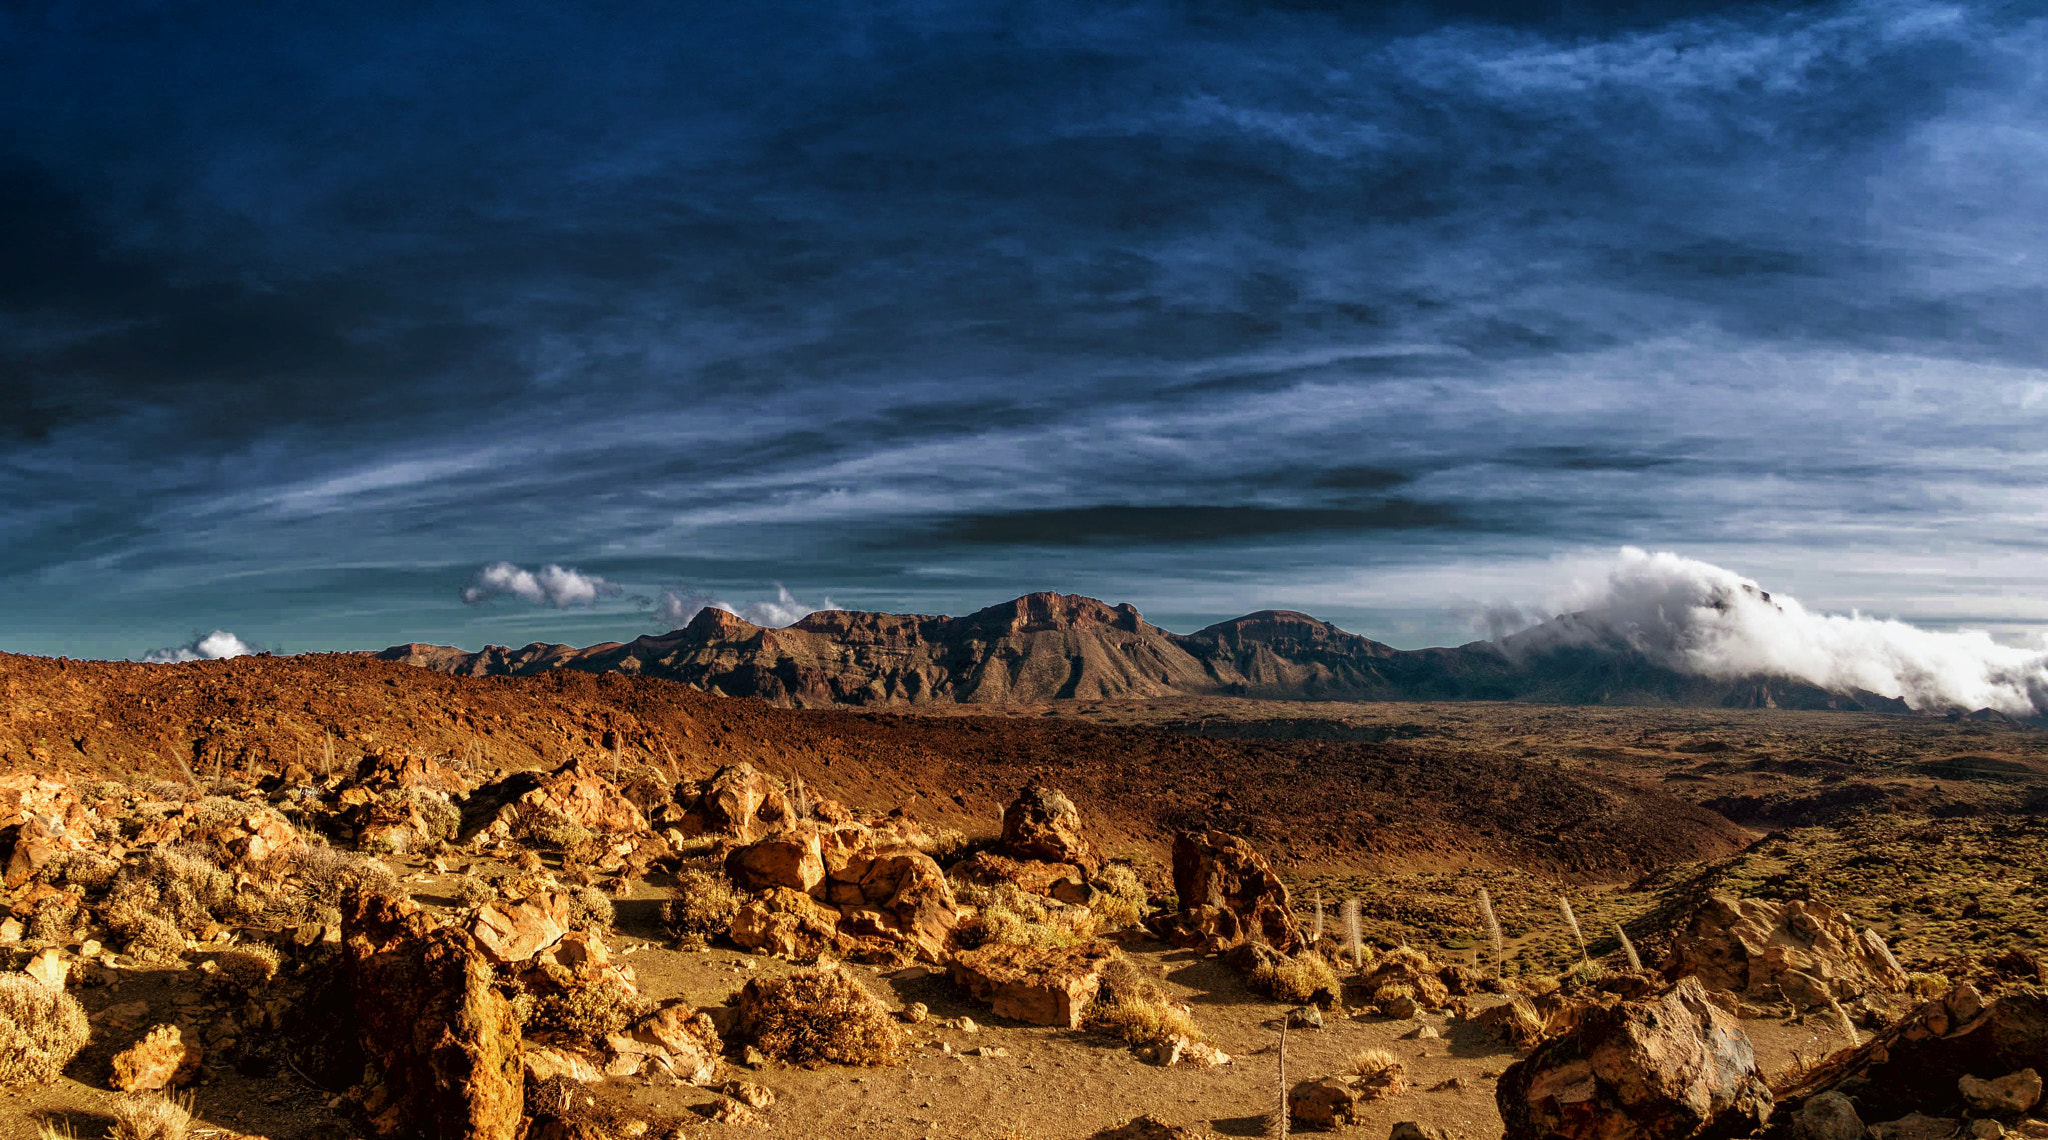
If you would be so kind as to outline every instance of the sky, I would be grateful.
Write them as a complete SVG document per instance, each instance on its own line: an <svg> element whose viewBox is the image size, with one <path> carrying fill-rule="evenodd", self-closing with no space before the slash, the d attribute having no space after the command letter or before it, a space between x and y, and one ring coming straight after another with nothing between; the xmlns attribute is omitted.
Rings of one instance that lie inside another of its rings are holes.
<svg viewBox="0 0 2048 1140"><path fill-rule="evenodd" d="M777 622L815 606L959 613L1042 588L1123 601L1181 631L1265 606L1301 609L1402 647L1470 641L1503 606L1541 607L1637 546L1723 566L1820 612L1857 612L2022 641L2048 627L2042 476L2048 473L2048 18L2036 4L1408 3L655 3L93 3L0 7L0 651L119 658L236 646L283 650L629 639L711 598Z"/></svg>

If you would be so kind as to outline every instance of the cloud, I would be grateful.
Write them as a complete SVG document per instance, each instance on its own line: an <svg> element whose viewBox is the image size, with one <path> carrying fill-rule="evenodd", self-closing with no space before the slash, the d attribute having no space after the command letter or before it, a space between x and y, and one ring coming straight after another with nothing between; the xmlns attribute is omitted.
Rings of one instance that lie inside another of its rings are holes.
<svg viewBox="0 0 2048 1140"><path fill-rule="evenodd" d="M2014 716L2048 712L2048 645L2017 647L1999 644L1984 630L1940 631L1863 615L1815 613L1787 595L1767 593L1756 582L1715 565L1669 553L1625 548L1602 580L1578 586L1567 603L1570 613L1503 639L1510 652L1529 652L1567 644L1630 648L1670 668L1700 675L1728 678L1764 674L1794 677L1834 691L1862 689L1901 699L1920 710L1991 708Z"/></svg>
<svg viewBox="0 0 2048 1140"><path fill-rule="evenodd" d="M692 591L688 586L663 587L655 598L635 597L635 602L648 608L651 622L656 628L666 631L683 628L703 609L714 608L733 613L755 625L778 628L789 626L811 613L840 608L827 596L816 606L798 600L783 584L776 583L777 599L735 604Z"/></svg>
<svg viewBox="0 0 2048 1140"><path fill-rule="evenodd" d="M245 642L230 631L216 629L188 644L151 650L143 654L138 660L145 663L175 663L206 660L217 660L255 654L263 651Z"/></svg>
<svg viewBox="0 0 2048 1140"><path fill-rule="evenodd" d="M535 573L508 562L500 561L481 568L459 595L465 604L478 606L504 596L535 604L547 604L559 609L579 605L594 605L598 598L621 594L621 587L600 577L549 563Z"/></svg>

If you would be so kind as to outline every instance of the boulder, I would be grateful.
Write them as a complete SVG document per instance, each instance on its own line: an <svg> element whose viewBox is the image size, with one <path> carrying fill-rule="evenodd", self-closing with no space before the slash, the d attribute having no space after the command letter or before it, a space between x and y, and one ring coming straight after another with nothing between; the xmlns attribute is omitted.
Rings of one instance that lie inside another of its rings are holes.
<svg viewBox="0 0 2048 1140"><path fill-rule="evenodd" d="M1808 1099L1791 1117L1790 1130L1791 1140L1865 1140L1865 1126L1849 1097L1830 1091Z"/></svg>
<svg viewBox="0 0 2048 1140"><path fill-rule="evenodd" d="M523 1050L522 1059L528 1077L535 1082L543 1082L558 1077L581 1083L592 1083L604 1079L604 1073L597 1063L582 1053L554 1046L546 1046L528 1043Z"/></svg>
<svg viewBox="0 0 2048 1140"><path fill-rule="evenodd" d="M569 932L569 898L564 892L548 890L538 892L518 901L495 901L480 906L469 922L468 930L477 945L496 965L505 966L528 962L539 952L555 945Z"/></svg>
<svg viewBox="0 0 2048 1140"><path fill-rule="evenodd" d="M1534 1003L1528 997L1518 994L1501 1003L1485 1009L1474 1019L1492 1038L1517 1050L1529 1049L1538 1044L1545 1034L1547 1019L1540 1015Z"/></svg>
<svg viewBox="0 0 2048 1140"><path fill-rule="evenodd" d="M1117 954L1109 943L1093 942L1061 948L1030 947L995 942L955 954L950 964L951 978L981 1000L989 1003L997 1015L1034 1024L1080 1028L1083 1013L1100 989L1102 971Z"/></svg>
<svg viewBox="0 0 2048 1140"><path fill-rule="evenodd" d="M1325 1128L1331 1128L1362 1122L1369 1099L1359 1085L1344 1078L1332 1076L1298 1083L1289 1091L1287 1101L1290 1118L1302 1123Z"/></svg>
<svg viewBox="0 0 2048 1140"><path fill-rule="evenodd" d="M1688 927L1675 938L1663 972L1670 979L1696 975L1707 988L1751 996L1785 997L1803 1008L1826 1005L1830 998L1849 1000L1869 990L1896 991L1907 987L1908 980L1874 931L1860 931L1835 909L1817 901L1742 899L1716 894L1696 913Z"/></svg>
<svg viewBox="0 0 2048 1140"><path fill-rule="evenodd" d="M1011 884L1028 893L1071 903L1085 903L1090 893L1086 873L1075 864L1020 860L985 850L977 852L948 869L947 876L955 882L985 887Z"/></svg>
<svg viewBox="0 0 2048 1140"><path fill-rule="evenodd" d="M113 1057L111 1082L115 1088L123 1092L162 1090L185 1084L196 1075L201 1065L202 1051L197 1043L184 1041L177 1025L161 1025L150 1030L143 1040Z"/></svg>
<svg viewBox="0 0 2048 1140"><path fill-rule="evenodd" d="M472 846L491 846L568 826L601 841L609 864L601 870L641 870L652 860L671 853L665 840L655 834L638 806L599 772L596 763L577 758L548 773L518 772L479 788L464 801L458 839Z"/></svg>
<svg viewBox="0 0 2048 1140"><path fill-rule="evenodd" d="M343 960L362 1049L382 1074L388 1094L371 1120L382 1134L470 1140L515 1140L521 1129L524 1072L519 1025L508 1002L496 987L491 961L466 930L438 926L413 902L356 890L343 898Z"/></svg>
<svg viewBox="0 0 2048 1140"><path fill-rule="evenodd" d="M1962 1121L1954 1118L1936 1117L1914 1112L1896 1120L1877 1123L1871 1126L1870 1135L1876 1140L1953 1140L1961 1130Z"/></svg>
<svg viewBox="0 0 2048 1140"><path fill-rule="evenodd" d="M1661 996L1590 1012L1570 1034L1546 1042L1502 1074L1495 1094L1508 1140L1707 1140L1751 1133L1768 1120L1773 1100L1749 1040L1732 1018L1710 1002L1698 978L1685 978Z"/></svg>
<svg viewBox="0 0 2048 1140"><path fill-rule="evenodd" d="M2010 1075L2039 1066L2048 1054L2048 992L2036 987L2014 987L1987 1004L1973 988L1958 984L1946 997L1926 1002L1900 1022L1876 1032L1861 1048L1836 1056L1785 1096L1798 1099L1834 1090L1855 1098L1865 1118L1896 1119L1914 1112L1941 1110L1953 1115L1966 1104L1961 1094L1963 1079L1985 1073Z"/></svg>
<svg viewBox="0 0 2048 1140"><path fill-rule="evenodd" d="M814 961L824 952L841 949L843 944L838 931L839 914L802 892L787 888L774 888L743 904L732 921L729 936L735 944L750 950L802 962Z"/></svg>
<svg viewBox="0 0 2048 1140"><path fill-rule="evenodd" d="M918 959L939 963L960 920L960 910L942 869L927 855L909 846L892 846L850 861L846 870L859 872L842 907L845 930L858 936L878 938L901 944Z"/></svg>
<svg viewBox="0 0 2048 1140"><path fill-rule="evenodd" d="M1424 1009L1442 1009L1450 1002L1450 991L1441 979L1441 970L1421 951L1409 947L1389 951L1376 960L1362 981L1362 987L1370 1000L1384 1008L1396 1001L1402 990L1417 1007Z"/></svg>
<svg viewBox="0 0 2048 1140"><path fill-rule="evenodd" d="M1967 1074L1958 1079L1958 1087L1963 1100L1979 1112L1996 1115L2017 1115L2030 1109L2042 1099L2043 1082L2035 1068L2024 1068L1994 1080L1981 1079Z"/></svg>
<svg viewBox="0 0 2048 1140"><path fill-rule="evenodd" d="M744 763L719 768L709 779L679 785L675 799L685 806L682 830L687 835L712 835L749 844L794 818L787 796L773 779Z"/></svg>
<svg viewBox="0 0 2048 1140"><path fill-rule="evenodd" d="M1293 918L1289 893L1270 863L1244 840L1216 831L1177 833L1172 853L1173 875L1181 909L1168 925L1167 936L1176 946L1195 947L1205 953L1222 952L1249 941L1267 944L1284 953L1293 953L1303 940Z"/></svg>
<svg viewBox="0 0 2048 1140"><path fill-rule="evenodd" d="M1172 1125L1154 1115L1148 1114L1132 1120L1120 1126L1098 1131L1089 1140L1204 1140L1212 1134L1205 1129L1198 1129L1192 1126Z"/></svg>
<svg viewBox="0 0 2048 1140"><path fill-rule="evenodd" d="M820 891L826 880L826 867L823 849L826 826L808 823L780 830L732 851L725 863L727 873L741 889L756 891L784 888L809 893Z"/></svg>
<svg viewBox="0 0 2048 1140"><path fill-rule="evenodd" d="M999 852L1017 860L1076 865L1087 879L1093 877L1100 868L1100 859L1083 834L1079 812L1071 800L1062 792L1033 784L1025 789L1005 810Z"/></svg>

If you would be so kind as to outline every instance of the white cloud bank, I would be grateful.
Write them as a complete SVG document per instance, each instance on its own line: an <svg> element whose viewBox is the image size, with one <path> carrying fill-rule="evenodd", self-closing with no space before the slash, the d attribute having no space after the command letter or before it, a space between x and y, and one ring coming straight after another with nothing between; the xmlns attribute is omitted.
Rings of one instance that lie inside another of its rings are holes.
<svg viewBox="0 0 2048 1140"><path fill-rule="evenodd" d="M2048 710L2048 645L2020 647L1999 644L1984 630L1931 631L1900 621L1810 611L1793 598L1767 593L1756 582L1715 565L1669 553L1625 548L1602 580L1579 583L1559 600L1566 614L1503 639L1510 649L1527 650L1562 644L1624 644L1673 669L1708 676L1785 675L1836 691L1856 688L1903 699L1918 710L1991 708L2012 715L2035 715Z"/></svg>
<svg viewBox="0 0 2048 1140"><path fill-rule="evenodd" d="M702 609L715 608L731 612L755 625L779 628L791 625L814 611L840 609L828 596L815 606L799 600L783 585L776 583L777 599L770 601L759 601L735 604L691 591L686 587L663 587L654 599L635 599L649 606L651 623L664 631L684 628Z"/></svg>
<svg viewBox="0 0 2048 1140"><path fill-rule="evenodd" d="M533 572L505 561L482 567L460 593L464 604L476 605L507 597L534 604L547 604L559 609L579 605L593 605L601 597L618 596L622 588L603 578L550 563Z"/></svg>
<svg viewBox="0 0 2048 1140"><path fill-rule="evenodd" d="M216 629L186 645L161 648L148 651L137 660L146 663L173 663L224 659L259 653L260 649L245 642L230 631Z"/></svg>

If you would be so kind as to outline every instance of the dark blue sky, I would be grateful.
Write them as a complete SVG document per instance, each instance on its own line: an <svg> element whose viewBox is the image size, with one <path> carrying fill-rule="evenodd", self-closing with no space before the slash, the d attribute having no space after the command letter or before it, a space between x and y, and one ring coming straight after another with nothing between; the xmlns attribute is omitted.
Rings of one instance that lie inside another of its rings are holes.
<svg viewBox="0 0 2048 1140"><path fill-rule="evenodd" d="M956 612L1043 587L1127 600L1176 629L1272 604L1305 609L1402 645L1466 640L1484 603L1540 601L1547 586L1631 542L1717 561L1809 603L2019 632L2048 619L2041 474L2048 416L2048 22L2035 4L1634 5L1140 3L212 5L91 3L7 6L0 25L0 650L126 657L218 628L282 649L626 638L655 624L633 598L678 593L877 608ZM568 566L621 587L587 607L460 599L481 566Z"/></svg>

